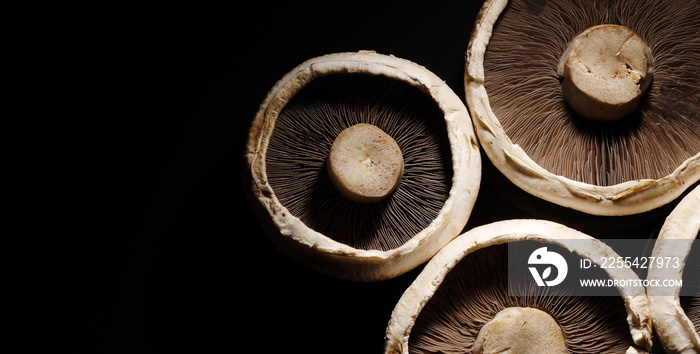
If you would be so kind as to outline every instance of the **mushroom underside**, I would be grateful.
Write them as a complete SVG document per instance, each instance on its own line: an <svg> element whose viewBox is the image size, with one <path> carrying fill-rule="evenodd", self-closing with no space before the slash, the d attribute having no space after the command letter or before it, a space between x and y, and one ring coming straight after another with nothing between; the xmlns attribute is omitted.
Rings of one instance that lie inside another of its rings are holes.
<svg viewBox="0 0 700 354"><path fill-rule="evenodd" d="M419 314L409 336L409 348L411 353L430 353L434 352L455 353L470 352L482 327L494 318L496 314L507 308L523 307L539 309L551 315L561 328L568 352L574 353L613 352L623 353L633 344L623 298L619 296L577 296L564 293L553 294L551 288L543 287L528 288L526 296L512 296L508 294L508 277L515 274L508 274L507 252L513 252L513 248L503 244L480 249L466 256L448 273L440 286ZM521 266L515 279L522 279L532 276ZM518 252L532 253L534 245L517 247ZM563 254L570 252L558 246L548 245Z"/></svg>
<svg viewBox="0 0 700 354"><path fill-rule="evenodd" d="M664 1L623 1L601 0L581 2L512 0L508 4L495 25L484 58L485 86L492 110L512 142L520 146L536 163L552 173L592 185L607 186L640 179L660 179L672 173L685 161L700 152L700 89L700 7L695 0L677 0L673 6ZM629 28L642 38L651 49L654 63L653 80L637 110L625 118L611 122L597 122L580 117L568 107L562 95L560 78L557 72L558 62L572 39L588 28L603 24L617 24Z"/></svg>
<svg viewBox="0 0 700 354"><path fill-rule="evenodd" d="M281 204L310 228L334 240L359 249L373 249L385 251L398 247L425 228L436 218L449 196L453 174L451 153L444 114L430 95L420 88L386 76L363 74L332 74L314 79L292 97L279 114L266 153L266 170L269 183ZM404 161L403 178L391 195L376 203L359 203L346 198L336 189L327 173L327 156L335 138L342 130L360 123L373 124L394 139L400 148Z"/></svg>

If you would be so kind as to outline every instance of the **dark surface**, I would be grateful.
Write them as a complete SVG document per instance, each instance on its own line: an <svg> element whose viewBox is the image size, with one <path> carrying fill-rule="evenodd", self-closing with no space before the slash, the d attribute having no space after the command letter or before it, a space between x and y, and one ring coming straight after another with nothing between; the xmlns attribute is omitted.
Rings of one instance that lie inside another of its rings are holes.
<svg viewBox="0 0 700 354"><path fill-rule="evenodd" d="M49 227L42 249L58 259L37 272L46 277L35 303L47 303L43 294L65 294L71 301L46 304L61 316L40 315L51 334L67 326L66 319L78 325L59 339L76 352L236 352L377 353L383 350L383 335L393 307L420 269L384 282L358 283L329 278L299 266L280 255L266 238L242 195L241 164L247 129L265 95L278 79L304 60L327 53L368 49L418 62L441 77L462 98L464 55L480 2L457 1L381 4L375 1L327 2L315 6L298 2L257 2L249 6L155 5L57 5L29 8L10 3L1 12L12 20L4 25L2 93L3 130L10 133L5 150L11 185L30 184L32 193L10 200L13 211L60 215L57 219L33 217L23 228L34 244L34 226ZM669 208L639 218L601 219L557 208L518 191L485 160L483 184L469 228L501 219L535 217L559 219L602 237L650 237Z"/></svg>

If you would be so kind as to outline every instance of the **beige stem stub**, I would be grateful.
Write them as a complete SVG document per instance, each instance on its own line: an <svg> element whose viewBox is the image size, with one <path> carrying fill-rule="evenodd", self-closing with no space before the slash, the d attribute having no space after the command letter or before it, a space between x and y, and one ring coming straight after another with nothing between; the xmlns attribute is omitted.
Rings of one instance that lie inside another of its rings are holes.
<svg viewBox="0 0 700 354"><path fill-rule="evenodd" d="M651 51L641 38L628 28L620 25L599 25L587 29L573 40L561 58L558 69L560 78L562 78L562 92L569 106L580 115L592 120L607 121L619 119L633 112L638 107L641 97L651 82L653 66Z"/></svg>
<svg viewBox="0 0 700 354"><path fill-rule="evenodd" d="M551 353L566 353L566 346L561 328L553 318L545 312L538 309L526 307L510 307L502 310L490 321L481 328L474 344L472 353L479 354L510 353L528 354Z"/></svg>
<svg viewBox="0 0 700 354"><path fill-rule="evenodd" d="M404 165L401 151L397 143L388 135L379 128L373 125L361 123L345 129L337 136L332 145L327 160L327 167L330 178L337 189L345 196L354 201L364 203L378 202L392 193L398 186L402 178Z"/></svg>

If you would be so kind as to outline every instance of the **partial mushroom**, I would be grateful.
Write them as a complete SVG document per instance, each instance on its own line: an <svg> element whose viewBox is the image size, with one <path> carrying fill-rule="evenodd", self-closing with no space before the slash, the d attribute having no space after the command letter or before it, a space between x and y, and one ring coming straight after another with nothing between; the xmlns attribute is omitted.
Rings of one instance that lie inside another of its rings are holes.
<svg viewBox="0 0 700 354"><path fill-rule="evenodd" d="M683 280L683 286L672 286L668 288L648 287L648 292L650 304L654 321L654 328L665 350L670 353L696 353L700 352L700 282L697 277L700 272L700 247L697 241L700 230L700 187L696 187L684 197L667 218L660 232L652 253L652 258L673 259L679 256L681 267L667 266L650 268L647 277L650 282L674 281Z"/></svg>
<svg viewBox="0 0 700 354"><path fill-rule="evenodd" d="M271 239L282 253L305 265L336 277L367 281L386 279L404 273L425 262L462 231L469 217L479 189L481 164L478 146L467 109L461 101L443 81L425 68L407 60L366 51L331 54L308 60L291 71L272 88L256 116L250 131L246 154L246 180L251 202Z"/></svg>
<svg viewBox="0 0 700 354"><path fill-rule="evenodd" d="M512 220L496 222L475 228L459 236L442 249L426 266L417 278L404 293L394 309L386 331L385 353L503 353L645 353L651 350L651 315L642 283L620 283L610 296L582 296L570 286L533 286L521 280L532 277L527 266L509 268L508 262L514 251L530 257L539 254L542 246L561 255L566 254L574 259L586 259L598 265L602 257L617 257L616 253L601 241L557 223L538 220ZM603 278L639 280L630 268L595 269ZM575 272L578 264L569 263L569 272Z"/></svg>
<svg viewBox="0 0 700 354"><path fill-rule="evenodd" d="M652 210L675 199L700 178L700 92L700 4L693 0L653 1L623 0L568 1L487 0L482 7L469 44L465 74L465 87L467 102L481 145L495 166L517 186L538 197L563 206L594 215L630 215Z"/></svg>

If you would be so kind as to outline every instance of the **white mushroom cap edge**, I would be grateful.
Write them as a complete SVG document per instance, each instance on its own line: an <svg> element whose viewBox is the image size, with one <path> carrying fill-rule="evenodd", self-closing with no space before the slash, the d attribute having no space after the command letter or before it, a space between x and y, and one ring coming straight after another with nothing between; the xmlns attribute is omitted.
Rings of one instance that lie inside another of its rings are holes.
<svg viewBox="0 0 700 354"><path fill-rule="evenodd" d="M559 245L600 266L598 261L603 257L617 257L617 253L604 243L592 237L558 223L541 220L510 220L496 222L475 228L457 237L432 258L417 278L403 294L393 311L386 332L385 353L408 353L409 336L419 314L425 305L429 301L448 273L466 256L476 250L513 241L531 240ZM626 353L646 353L651 349L652 339L651 315L644 288L640 285L636 286L617 287L625 303L628 315L627 320L632 338L637 347L630 347ZM629 268L606 269L611 279L637 279L636 274ZM576 242L568 243L565 240L580 240L590 238L595 246L587 247L592 244Z"/></svg>
<svg viewBox="0 0 700 354"><path fill-rule="evenodd" d="M673 353L700 353L700 336L696 332L693 324L687 316L680 304L680 286L674 289L675 296L665 296L655 295L651 290L648 295L655 329L661 343L666 351ZM651 257L681 257L683 266L690 252L690 248L700 229L700 185L683 198L666 219L661 229ZM650 268L646 279L657 281L682 279L684 267L677 268L667 267L663 268ZM688 242L677 241L686 239ZM676 240L666 242L664 240Z"/></svg>
<svg viewBox="0 0 700 354"><path fill-rule="evenodd" d="M478 143L469 114L464 104L443 80L425 68L407 60L370 51L335 53L311 59L301 64L288 73L272 88L263 102L252 124L246 149L244 179L249 198L268 235L281 252L301 263L333 276L354 280L373 281L391 278L406 272L425 262L462 231L468 220L478 193L481 176L481 162ZM402 81L417 87L430 95L444 114L451 151L453 170L452 186L447 200L435 219L425 228L400 247L388 251L356 249L336 241L308 227L281 204L267 180L265 161L266 151L277 117L289 100L308 83L319 77L339 73L359 73L384 76Z"/></svg>

